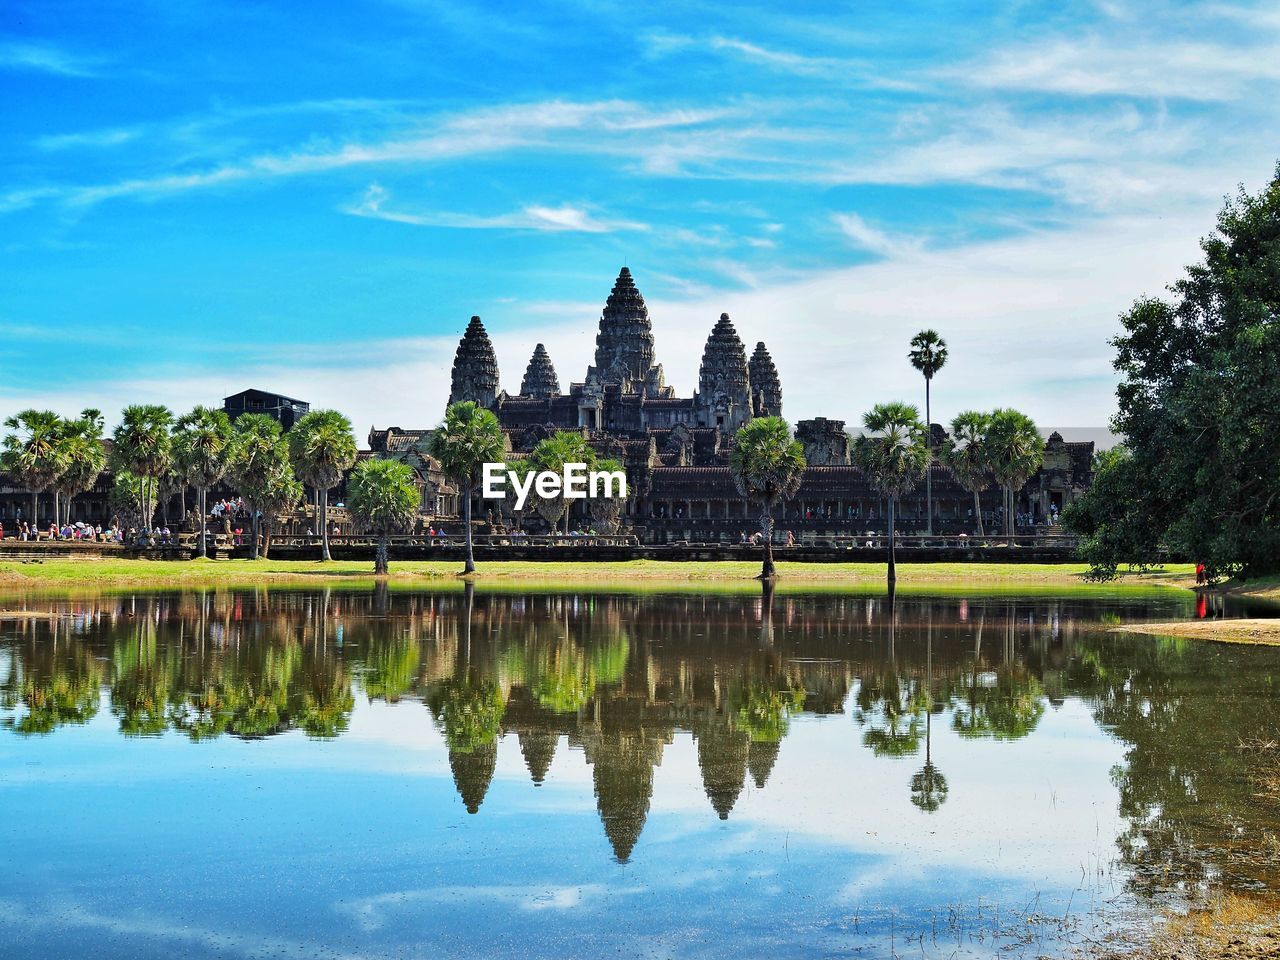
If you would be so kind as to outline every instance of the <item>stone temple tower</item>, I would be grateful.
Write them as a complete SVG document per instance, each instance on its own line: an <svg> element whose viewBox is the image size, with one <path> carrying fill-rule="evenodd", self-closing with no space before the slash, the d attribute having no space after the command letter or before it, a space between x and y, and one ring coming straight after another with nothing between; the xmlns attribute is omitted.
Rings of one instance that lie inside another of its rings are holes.
<svg viewBox="0 0 1280 960"><path fill-rule="evenodd" d="M752 391L748 363L744 347L727 313L723 313L708 338L700 367L697 405L703 425L716 427L725 433L732 433L753 417Z"/></svg>
<svg viewBox="0 0 1280 960"><path fill-rule="evenodd" d="M753 416L782 416L782 391L776 367L764 342L758 342L749 362L749 374L753 397Z"/></svg>
<svg viewBox="0 0 1280 960"><path fill-rule="evenodd" d="M543 343L537 343L523 378L520 396L543 399L560 395L560 384L552 362Z"/></svg>
<svg viewBox="0 0 1280 960"><path fill-rule="evenodd" d="M596 341L595 362L588 374L589 379L593 373L601 383L621 385L626 393L642 390L654 364L654 339L647 307L627 267L623 267L607 300L601 316Z"/></svg>
<svg viewBox="0 0 1280 960"><path fill-rule="evenodd" d="M463 401L473 401L483 407L492 408L495 404L499 386L499 373L494 349L479 316L473 316L458 346L452 370L450 405Z"/></svg>

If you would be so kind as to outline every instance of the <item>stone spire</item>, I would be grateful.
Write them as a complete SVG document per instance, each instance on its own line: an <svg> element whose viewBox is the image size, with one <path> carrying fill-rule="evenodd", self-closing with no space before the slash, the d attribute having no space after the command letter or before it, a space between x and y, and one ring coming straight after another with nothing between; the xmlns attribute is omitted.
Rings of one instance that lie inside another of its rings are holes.
<svg viewBox="0 0 1280 960"><path fill-rule="evenodd" d="M550 357L542 343L537 343L523 378L520 396L542 398L557 396L561 393L558 378Z"/></svg>
<svg viewBox="0 0 1280 960"><path fill-rule="evenodd" d="M782 416L782 391L776 367L764 342L758 342L749 362L749 375L753 396L754 416Z"/></svg>
<svg viewBox="0 0 1280 960"><path fill-rule="evenodd" d="M475 814L484 800L496 770L497 746L496 741L478 745L469 752L451 749L448 756L455 786L469 814Z"/></svg>
<svg viewBox="0 0 1280 960"><path fill-rule="evenodd" d="M629 379L642 388L654 362L654 340L648 311L627 267L623 267L607 300L600 319L593 370L603 383L620 383Z"/></svg>
<svg viewBox="0 0 1280 960"><path fill-rule="evenodd" d="M723 313L708 338L700 367L698 401L707 426L717 426L727 433L736 430L753 416L750 374L744 347L727 313Z"/></svg>
<svg viewBox="0 0 1280 960"><path fill-rule="evenodd" d="M479 316L473 316L458 346L452 370L450 405L463 401L473 401L486 408L494 407L499 387L499 375L496 357L492 344Z"/></svg>

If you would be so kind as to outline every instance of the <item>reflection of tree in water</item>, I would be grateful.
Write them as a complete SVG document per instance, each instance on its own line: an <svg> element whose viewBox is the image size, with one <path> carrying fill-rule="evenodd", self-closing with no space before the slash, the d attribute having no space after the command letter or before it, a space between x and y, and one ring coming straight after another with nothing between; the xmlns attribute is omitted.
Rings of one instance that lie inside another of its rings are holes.
<svg viewBox="0 0 1280 960"><path fill-rule="evenodd" d="M1092 698L1096 720L1128 746L1124 762L1112 774L1120 793L1120 811L1130 823L1118 841L1123 859L1135 869L1132 882L1141 893L1175 890L1193 897L1205 895L1211 885L1280 886L1276 805L1258 797L1254 781L1256 756L1238 746L1243 739L1280 740L1280 656L1273 650L1125 636L1087 638L1065 681L1071 693Z"/></svg>
<svg viewBox="0 0 1280 960"><path fill-rule="evenodd" d="M29 644L21 657L13 657L0 689L0 707L7 711L17 711L20 706L25 711L20 717L5 717L2 722L4 726L21 735L47 734L64 725L86 723L97 714L105 671L103 664L83 645L65 639L61 642L42 642Z"/></svg>
<svg viewBox="0 0 1280 960"><path fill-rule="evenodd" d="M974 739L1016 740L1027 736L1035 730L1044 714L1045 702L1041 684L1019 664L1003 664L992 675L979 673L976 665L961 699L955 705L952 718L953 729L963 737Z"/></svg>

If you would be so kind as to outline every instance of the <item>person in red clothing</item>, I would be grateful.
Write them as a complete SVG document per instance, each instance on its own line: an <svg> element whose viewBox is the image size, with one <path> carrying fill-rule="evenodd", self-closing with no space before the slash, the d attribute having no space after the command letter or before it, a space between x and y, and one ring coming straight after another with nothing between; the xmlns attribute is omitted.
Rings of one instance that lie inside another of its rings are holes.
<svg viewBox="0 0 1280 960"><path fill-rule="evenodd" d="M1197 563L1196 568L1196 585L1203 585L1206 581L1206 569L1204 563Z"/></svg>

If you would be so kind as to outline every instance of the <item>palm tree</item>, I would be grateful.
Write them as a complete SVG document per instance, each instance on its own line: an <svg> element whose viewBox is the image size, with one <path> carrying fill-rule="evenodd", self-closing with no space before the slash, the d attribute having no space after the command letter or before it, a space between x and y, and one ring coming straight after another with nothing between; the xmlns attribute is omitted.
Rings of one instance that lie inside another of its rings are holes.
<svg viewBox="0 0 1280 960"><path fill-rule="evenodd" d="M595 467L596 455L580 433L571 431L558 431L550 437L544 439L536 445L530 455L529 460L535 470L563 475L566 464L584 464L589 468ZM553 533L557 522L562 515L565 521L565 533L569 533L570 517L570 502L562 495L550 498L538 497L535 491L534 496L535 508L548 523Z"/></svg>
<svg viewBox="0 0 1280 960"><path fill-rule="evenodd" d="M912 365L924 375L926 387L926 408L925 427L929 464L926 468L927 533L931 536L933 532L932 491L931 469L933 453L930 386L932 378L945 364L948 358L947 344L933 329L927 329L918 333L910 342L909 358Z"/></svg>
<svg viewBox="0 0 1280 960"><path fill-rule="evenodd" d="M439 461L444 475L458 486L463 499L466 553L463 575L475 572L471 518L471 497L482 476L484 463L501 461L504 451L504 437L496 415L472 401L463 401L449 406L443 423L431 436L428 442L428 453Z"/></svg>
<svg viewBox="0 0 1280 960"><path fill-rule="evenodd" d="M906 403L879 404L863 416L865 432L856 438L853 452L855 463L867 477L870 483L888 502L888 557L887 578L890 591L896 586L895 517L897 500L913 489L930 461L925 439L925 427L920 421L917 408Z"/></svg>
<svg viewBox="0 0 1280 960"><path fill-rule="evenodd" d="M3 451L0 455L0 466L31 492L32 499L31 527L38 526L38 495L54 483L61 469L59 442L63 426L63 420L54 412L27 409L4 420L5 427L11 431L3 439Z"/></svg>
<svg viewBox="0 0 1280 960"><path fill-rule="evenodd" d="M626 497L618 495L606 496L592 496L588 501L588 509L593 522L599 526L602 533L614 533L619 525L619 517L626 502ZM625 473L624 465L616 459L604 458L595 461L593 470L608 473ZM611 485L608 492L617 494Z"/></svg>
<svg viewBox="0 0 1280 960"><path fill-rule="evenodd" d="M117 467L127 470L142 480L141 524L145 528L150 527L154 519L156 490L159 478L172 468L172 434L173 415L166 407L159 405L131 405L123 410L120 423L114 431L114 456Z"/></svg>
<svg viewBox="0 0 1280 960"><path fill-rule="evenodd" d="M259 559L259 516L263 501L271 485L288 465L289 458L287 445L282 436L280 424L267 414L242 414L234 422L235 431L229 457L229 474L249 504L252 518L252 559Z"/></svg>
<svg viewBox="0 0 1280 960"><path fill-rule="evenodd" d="M302 483L295 476L291 465L287 457L280 456L274 468L264 478L264 484L258 493L257 500L266 528L263 535L262 557L267 559L270 550L275 519L278 515L292 513L297 507L305 493Z"/></svg>
<svg viewBox="0 0 1280 960"><path fill-rule="evenodd" d="M807 465L802 444L792 438L786 421L778 417L760 417L750 421L737 432L729 464L736 487L747 500L761 508L761 530L764 543L764 555L760 579L770 579L777 576L773 555L773 508L796 494L799 488Z"/></svg>
<svg viewBox="0 0 1280 960"><path fill-rule="evenodd" d="M175 461L186 482L196 487L200 522L198 539L199 557L207 558L207 492L209 487L219 482L227 473L233 437L233 427L227 414L221 410L202 406L198 406L177 420L174 430Z"/></svg>
<svg viewBox="0 0 1280 960"><path fill-rule="evenodd" d="M103 442L104 421L101 412L95 409L85 409L77 419L63 421L59 449L60 472L53 484L54 491L65 506L65 518L68 523L71 519L71 502L75 496L92 488L104 470L106 457ZM61 519L55 516L55 522L61 523Z"/></svg>
<svg viewBox="0 0 1280 960"><path fill-rule="evenodd" d="M963 411L951 421L951 435L940 452L941 459L958 483L972 494L978 535L985 536L980 499L980 494L991 484L990 450L987 443L987 435L990 428L990 415L976 411Z"/></svg>
<svg viewBox="0 0 1280 960"><path fill-rule="evenodd" d="M350 420L335 410L316 410L303 416L288 434L289 450L296 475L320 493L320 523L322 530L322 561L331 561L327 520L328 490L337 485L355 462L357 450Z"/></svg>
<svg viewBox="0 0 1280 960"><path fill-rule="evenodd" d="M1033 420L1011 407L992 412L986 439L990 452L991 471L1004 490L1004 510L1006 534L1011 545L1015 530L1014 515L1015 496L1043 463L1044 443Z"/></svg>
<svg viewBox="0 0 1280 960"><path fill-rule="evenodd" d="M403 529L410 525L417 514L421 501L412 469L406 464L384 459L368 459L357 464L350 477L348 499L353 515L359 524L376 532L379 538L375 562L375 576L386 576L389 571L387 538L391 532Z"/></svg>

